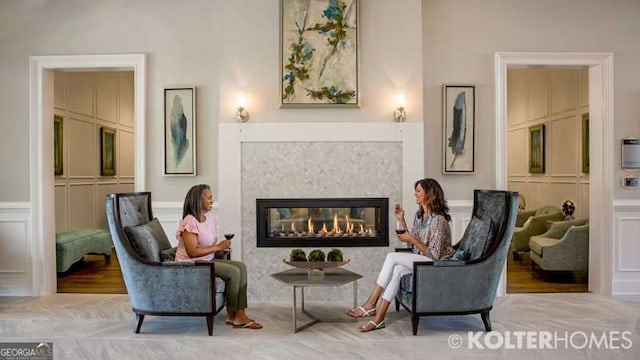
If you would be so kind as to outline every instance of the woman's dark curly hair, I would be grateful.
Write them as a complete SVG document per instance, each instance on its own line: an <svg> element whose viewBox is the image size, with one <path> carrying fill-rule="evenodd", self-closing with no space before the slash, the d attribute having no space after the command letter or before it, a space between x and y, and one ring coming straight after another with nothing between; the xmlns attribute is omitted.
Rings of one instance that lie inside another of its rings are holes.
<svg viewBox="0 0 640 360"><path fill-rule="evenodd" d="M193 215L199 222L202 206L202 197L205 190L210 190L210 186L205 184L200 184L198 185L194 185L187 193L184 201L183 210L183 219L188 215Z"/></svg>
<svg viewBox="0 0 640 360"><path fill-rule="evenodd" d="M447 221L451 221L451 217L449 214L449 209L442 189L440 185L436 180L429 178L425 178L415 182L414 189L419 185L426 192L428 205L432 213L438 214L444 216ZM424 209L420 205L417 211L417 215L420 219L424 214Z"/></svg>

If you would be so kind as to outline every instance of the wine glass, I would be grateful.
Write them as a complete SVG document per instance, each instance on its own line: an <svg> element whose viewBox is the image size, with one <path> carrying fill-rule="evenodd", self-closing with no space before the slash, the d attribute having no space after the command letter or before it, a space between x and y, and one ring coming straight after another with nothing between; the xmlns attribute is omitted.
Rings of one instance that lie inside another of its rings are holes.
<svg viewBox="0 0 640 360"><path fill-rule="evenodd" d="M396 220L396 225L395 230L396 234L400 235L401 234L405 233L407 230L402 222L398 220Z"/></svg>
<svg viewBox="0 0 640 360"><path fill-rule="evenodd" d="M235 234L233 232L229 231L225 231L224 234L225 239L227 240L231 240L234 236ZM232 249L229 248L224 251L228 252Z"/></svg>

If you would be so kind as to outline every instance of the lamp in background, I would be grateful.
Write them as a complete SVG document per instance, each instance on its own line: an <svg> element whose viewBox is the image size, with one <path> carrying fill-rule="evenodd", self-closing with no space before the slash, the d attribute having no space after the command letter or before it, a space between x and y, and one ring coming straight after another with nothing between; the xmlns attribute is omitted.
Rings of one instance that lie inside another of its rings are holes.
<svg viewBox="0 0 640 360"><path fill-rule="evenodd" d="M405 103L405 99L403 95L399 95L397 99L397 106L393 114L393 117L396 122L404 122L406 119Z"/></svg>
<svg viewBox="0 0 640 360"><path fill-rule="evenodd" d="M244 96L240 96L238 99L237 103L236 114L236 119L241 122L247 122L249 118L249 114L245 107L246 105L246 100Z"/></svg>

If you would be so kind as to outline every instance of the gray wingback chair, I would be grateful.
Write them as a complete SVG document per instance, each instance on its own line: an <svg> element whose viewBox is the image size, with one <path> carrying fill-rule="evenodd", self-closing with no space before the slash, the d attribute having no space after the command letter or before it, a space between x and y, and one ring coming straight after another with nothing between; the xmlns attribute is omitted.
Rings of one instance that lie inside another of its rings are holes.
<svg viewBox="0 0 640 360"><path fill-rule="evenodd" d="M133 311L136 315L135 333L139 334L145 315L178 316L205 316L209 335L213 334L214 316L224 307L224 281L215 277L215 267L213 262L187 262L161 261L161 252L171 246L157 219L153 219L150 192L108 194L105 200L106 211L109 227Z"/></svg>
<svg viewBox="0 0 640 360"><path fill-rule="evenodd" d="M396 311L402 306L411 313L413 334L416 335L420 316L454 315L473 314L480 313L486 330L491 331L489 312L492 308L499 281L509 248L518 210L518 193L492 190L475 190L473 215L463 237L455 247L457 251L467 253L467 260L445 260L421 262L414 262L413 274L403 275L396 301Z"/></svg>

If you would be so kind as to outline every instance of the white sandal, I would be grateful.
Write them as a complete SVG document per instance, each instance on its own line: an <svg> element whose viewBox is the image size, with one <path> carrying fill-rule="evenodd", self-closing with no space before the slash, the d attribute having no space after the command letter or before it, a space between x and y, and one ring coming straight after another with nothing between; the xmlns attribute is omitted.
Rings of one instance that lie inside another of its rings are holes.
<svg viewBox="0 0 640 360"><path fill-rule="evenodd" d="M362 326L358 329L361 332L367 332L381 329L385 328L385 321L384 319L379 323L375 323L374 321L370 321L366 324ZM367 329L366 326L370 324L371 324L375 327Z"/></svg>
<svg viewBox="0 0 640 360"><path fill-rule="evenodd" d="M348 315L355 318L367 317L376 315L376 309L374 308L367 310L362 306L360 306L347 312L347 316ZM358 310L362 311L362 315L354 315L353 313Z"/></svg>

